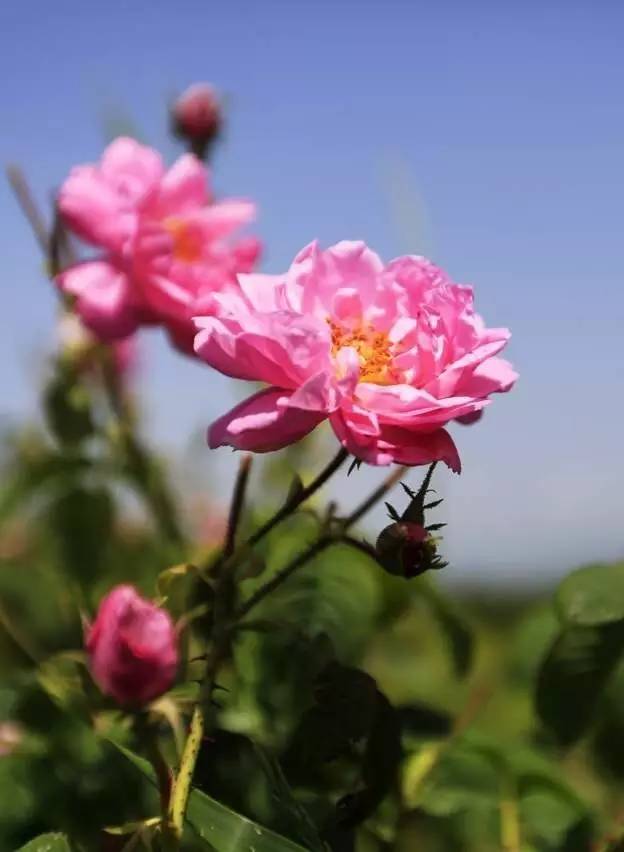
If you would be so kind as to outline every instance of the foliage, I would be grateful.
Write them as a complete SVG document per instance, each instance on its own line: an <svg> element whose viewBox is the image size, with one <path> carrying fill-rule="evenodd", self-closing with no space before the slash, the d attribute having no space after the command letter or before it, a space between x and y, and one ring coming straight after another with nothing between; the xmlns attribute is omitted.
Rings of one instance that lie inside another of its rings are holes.
<svg viewBox="0 0 624 852"><path fill-rule="evenodd" d="M423 474L395 470L359 507L324 506L317 493L330 475L358 477L360 465L341 450L324 469L317 461L331 452L317 435L253 467L244 455L229 507L212 504L219 535L201 539L189 523L194 495L174 491L166 464L144 445L135 396L113 367L111 350L93 341L80 353L65 347L51 360L42 395L42 422L4 436L0 501L0 849L28 852L130 852L137 849L230 852L442 852L588 852L615 852L624 842L618 811L624 770L624 565L593 565L574 571L554 592L522 598L520 590L504 599L448 592L443 585L443 522L427 514L443 502L429 496L435 464ZM181 661L176 686L146 707L118 707L92 681L83 635L103 595L121 582L133 584L176 619ZM365 512L408 476L387 506L391 523L383 532L360 525Z"/></svg>

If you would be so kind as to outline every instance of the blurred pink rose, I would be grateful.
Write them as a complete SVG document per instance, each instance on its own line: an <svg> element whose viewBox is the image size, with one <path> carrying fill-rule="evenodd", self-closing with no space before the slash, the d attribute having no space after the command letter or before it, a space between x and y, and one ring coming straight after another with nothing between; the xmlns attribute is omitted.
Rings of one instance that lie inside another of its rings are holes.
<svg viewBox="0 0 624 852"><path fill-rule="evenodd" d="M60 289L76 297L76 310L85 324L105 343L130 336L141 324L163 324L177 347L192 355L193 325L191 319L200 306L208 311L211 294L233 282L237 272L252 270L262 248L258 240L230 241L234 232L253 218L256 210L252 202L235 198L213 203L207 185L207 168L192 154L183 155L166 173L158 152L128 138L119 138L106 148L99 164L74 167L59 192L59 209L69 228L82 239L105 250L103 256L74 265L56 277Z"/></svg>
<svg viewBox="0 0 624 852"><path fill-rule="evenodd" d="M472 288L453 284L444 272L423 257L405 256L385 265L363 242L342 242L323 252L314 242L300 252L285 275L240 275L240 292L217 293L215 316L197 318L199 331L194 345L199 356L225 375L267 383L270 387L255 394L213 424L209 432L210 447L225 445L264 453L297 441L327 417L341 443L358 458L379 466L395 462L416 466L440 459L456 472L461 468L458 452L444 424L481 410L489 403L489 394L510 390L517 376L508 362L496 357L511 335L507 329L488 329L473 308Z"/></svg>
<svg viewBox="0 0 624 852"><path fill-rule="evenodd" d="M141 706L154 699L169 689L174 681L178 662L177 639L174 626L168 613L141 597L132 586L121 585L114 588L101 602L96 619L88 632L86 642L92 676L104 693L112 696L120 704L126 706Z"/></svg>
<svg viewBox="0 0 624 852"><path fill-rule="evenodd" d="M176 100L172 108L172 118L175 131L181 136L206 147L218 134L222 120L220 103L216 90L208 83L195 83L187 88Z"/></svg>

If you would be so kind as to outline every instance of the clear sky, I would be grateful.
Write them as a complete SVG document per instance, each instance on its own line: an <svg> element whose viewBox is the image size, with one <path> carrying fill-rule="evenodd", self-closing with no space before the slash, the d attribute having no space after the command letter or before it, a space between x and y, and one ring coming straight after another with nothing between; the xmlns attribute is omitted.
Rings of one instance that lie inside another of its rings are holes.
<svg viewBox="0 0 624 852"><path fill-rule="evenodd" d="M281 272L298 249L316 236L326 245L343 238L364 238L387 259L404 252L427 252L457 280L476 285L477 306L490 325L509 325L514 335L508 354L522 375L514 393L496 400L478 427L454 429L464 464L462 477L442 476L453 578L482 577L501 582L559 572L583 560L624 556L621 442L624 380L622 337L624 314L624 4L615 0L551 0L547 2L339 0L321 2L146 0L95 2L21 0L0 5L0 160L22 163L43 202L73 164L98 158L103 139L102 114L112 105L132 116L145 139L173 158L179 150L166 134L165 104L170 95L196 80L213 80L229 97L228 137L214 163L218 192L253 197L261 207L258 228L267 245L264 269ZM0 316L2 414L13 421L34 409L36 364L51 340L55 304L29 233L5 184L0 187L3 307ZM179 449L234 399L228 382L170 352L156 333L146 339L143 374L151 436ZM227 468L232 456L224 449L218 455Z"/></svg>

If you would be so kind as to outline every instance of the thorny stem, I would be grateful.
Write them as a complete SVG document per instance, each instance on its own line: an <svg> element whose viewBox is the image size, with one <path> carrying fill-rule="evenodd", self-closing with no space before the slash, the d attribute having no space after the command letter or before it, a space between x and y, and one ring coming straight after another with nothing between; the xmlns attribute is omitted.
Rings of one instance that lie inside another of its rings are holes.
<svg viewBox="0 0 624 852"><path fill-rule="evenodd" d="M306 486L296 493L263 525L250 537L246 544L249 548L257 543L282 521L289 516L301 505L320 489L348 458L349 453L342 447L325 468Z"/></svg>
<svg viewBox="0 0 624 852"><path fill-rule="evenodd" d="M245 455L240 464L229 514L224 549L224 554L227 559L231 556L235 548L236 534L242 511L247 484L252 462L252 455Z"/></svg>
<svg viewBox="0 0 624 852"><path fill-rule="evenodd" d="M339 543L344 538L344 534L354 525L401 479L407 468L401 467L384 480L378 488L349 515L344 519L336 524L336 529L324 533L265 583L242 605L237 614L237 618L241 619L248 614L250 610L263 600L303 565L333 544Z"/></svg>
<svg viewBox="0 0 624 852"><path fill-rule="evenodd" d="M169 840L178 845L183 833L184 822L194 771L207 724L206 713L210 705L219 668L229 651L231 630L228 623L234 603L231 585L231 569L235 565L227 559L221 564L215 585L214 618L212 632L212 651L208 658L198 701L193 710L188 737L185 743L178 773L172 793L168 815L168 828ZM241 460L230 507L224 549L226 557L231 555L235 548L237 531L243 507L252 460L252 456L246 455Z"/></svg>
<svg viewBox="0 0 624 852"><path fill-rule="evenodd" d="M260 527L239 547L228 553L224 550L215 562L206 567L209 572L219 574L223 565L228 573L232 566L239 564L251 550L259 542L274 529L277 525L290 516L306 501L318 491L339 468L345 462L349 455L345 449L341 448L336 455L326 466L309 484L297 492Z"/></svg>
<svg viewBox="0 0 624 852"><path fill-rule="evenodd" d="M338 525L338 531L323 534L259 589L234 614L233 625L228 622L230 616L228 601L224 599L231 570L236 566L238 551L235 547L235 538L249 473L250 459L246 456L241 463L230 510L224 550L226 559L218 563L215 591L215 615L212 640L212 651L208 659L199 700L194 709L177 776L172 793L168 815L168 840L179 848L195 767L206 728L205 708L209 706L219 666L227 655L232 630L248 612L300 567L331 545L339 542L344 535L404 474L406 468L400 468L387 478L369 497ZM346 459L346 453L342 450L308 487L300 492L296 499L288 502L262 529L264 535L318 489ZM257 535L252 538L257 542L262 536Z"/></svg>

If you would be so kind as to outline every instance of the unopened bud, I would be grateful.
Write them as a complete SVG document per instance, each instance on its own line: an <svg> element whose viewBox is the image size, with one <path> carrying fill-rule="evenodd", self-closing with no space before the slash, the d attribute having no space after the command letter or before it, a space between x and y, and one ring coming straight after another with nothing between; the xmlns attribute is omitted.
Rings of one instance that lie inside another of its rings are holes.
<svg viewBox="0 0 624 852"><path fill-rule="evenodd" d="M378 559L383 568L389 573L407 578L412 578L418 576L426 571L440 566L434 539L424 527L419 524L405 521L400 521L391 524L383 529L377 540L376 549Z"/></svg>
<svg viewBox="0 0 624 852"><path fill-rule="evenodd" d="M215 89L207 83L197 83L192 85L180 95L173 105L171 112L173 129L176 134L187 141L192 151L201 159L205 158L209 145L216 139L222 124L222 116L220 103Z"/></svg>
<svg viewBox="0 0 624 852"><path fill-rule="evenodd" d="M132 586L122 585L114 588L101 602L97 616L86 637L86 645L93 677L104 693L111 695L121 706L140 707L158 697L170 688L175 678L178 660L176 631L168 613L140 596Z"/></svg>

